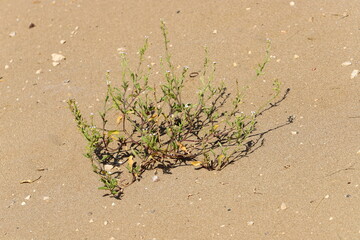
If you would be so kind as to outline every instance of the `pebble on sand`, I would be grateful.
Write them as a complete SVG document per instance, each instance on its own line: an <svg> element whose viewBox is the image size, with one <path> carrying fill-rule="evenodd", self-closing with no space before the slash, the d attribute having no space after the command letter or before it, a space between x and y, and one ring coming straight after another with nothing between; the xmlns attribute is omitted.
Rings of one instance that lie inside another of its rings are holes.
<svg viewBox="0 0 360 240"><path fill-rule="evenodd" d="M282 203L280 207L281 210L283 210L287 209L287 207L285 203Z"/></svg>
<svg viewBox="0 0 360 240"><path fill-rule="evenodd" d="M350 61L346 61L342 63L341 66L350 66L352 63Z"/></svg>
<svg viewBox="0 0 360 240"><path fill-rule="evenodd" d="M253 221L249 221L248 220L247 225L252 226L250 225L254 225L254 222Z"/></svg>
<svg viewBox="0 0 360 240"><path fill-rule="evenodd" d="M159 177L157 175L153 175L155 176L152 176L152 180L153 182L157 182L160 181Z"/></svg>
<svg viewBox="0 0 360 240"><path fill-rule="evenodd" d="M358 75L360 71L356 69L352 71L350 78L353 79L358 76Z"/></svg>
<svg viewBox="0 0 360 240"><path fill-rule="evenodd" d="M60 44L65 44L66 42L66 40L60 40Z"/></svg>
<svg viewBox="0 0 360 240"><path fill-rule="evenodd" d="M52 61L57 62L62 61L60 60L65 60L66 59L65 56L61 55L62 54L53 53L52 55L51 53L52 59Z"/></svg>
<svg viewBox="0 0 360 240"><path fill-rule="evenodd" d="M12 31L14 32L10 32L9 35L11 37L15 37L16 36L16 32Z"/></svg>

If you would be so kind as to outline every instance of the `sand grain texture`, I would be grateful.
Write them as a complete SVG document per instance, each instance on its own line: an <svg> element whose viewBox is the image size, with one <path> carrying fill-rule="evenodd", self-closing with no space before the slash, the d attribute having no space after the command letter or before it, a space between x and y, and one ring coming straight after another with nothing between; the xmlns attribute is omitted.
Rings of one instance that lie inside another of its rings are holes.
<svg viewBox="0 0 360 240"><path fill-rule="evenodd" d="M352 71L360 68L359 31L360 2L356 0L324 1L271 1L175 1L71 0L57 1L1 0L0 5L0 221L0 239L256 239L360 239L359 165L360 111L360 77L350 78ZM203 59L203 46L207 45L212 59L218 62L217 80L224 79L231 87L237 80L244 81L254 75L254 67L263 57L267 38L272 40L272 61L266 69L266 75L251 86L248 101L259 102L268 96L272 80L278 78L291 91L286 100L260 118L259 131L269 129L282 123L291 115L297 116L294 123L266 134L266 144L256 152L219 172L193 171L190 167L174 169L171 175L158 174L160 181L152 182L152 173L146 174L142 180L126 190L123 200L119 201L105 197L97 188L100 184L89 163L82 155L85 144L74 123L65 101L75 97L86 114L99 111L101 104L95 99L102 99L106 88L105 74L108 69L115 78L120 71L117 49L125 47L133 61L145 35L149 36L152 44L148 54L155 63L163 52L159 18L167 22L175 62L188 66L195 71L200 70ZM55 52L64 56L57 66L53 66L52 56ZM33 180L39 178L36 182L20 184L22 180ZM342 66L348 60L352 65Z"/></svg>

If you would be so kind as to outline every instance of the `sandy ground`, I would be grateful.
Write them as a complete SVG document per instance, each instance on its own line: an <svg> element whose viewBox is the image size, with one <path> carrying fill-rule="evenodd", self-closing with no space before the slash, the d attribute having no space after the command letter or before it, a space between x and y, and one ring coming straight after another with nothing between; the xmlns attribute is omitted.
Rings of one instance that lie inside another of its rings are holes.
<svg viewBox="0 0 360 240"><path fill-rule="evenodd" d="M56 0L0 0L0 7L0 193L0 239L256 239L360 239L360 177L359 173L360 77L350 78L352 71L360 68L359 36L360 2L356 0L320 1L303 0L294 2L279 0L235 1L106 0ZM295 123L266 134L264 147L220 172L195 171L190 167L174 169L171 175L159 175L160 182L151 182L151 174L145 174L141 181L127 188L123 199L119 201L102 196L103 192L96 189L101 185L96 175L92 173L90 163L82 156L85 144L64 101L76 97L85 113L100 111L100 104L97 100L104 96L106 71L111 70L114 78L119 71L118 47L126 47L131 60L147 34L152 44L149 54L155 63L163 53L160 29L160 17L167 22L175 61L196 71L202 65L203 46L207 44L212 59L218 63L217 77L232 86L236 80L244 81L254 75L254 67L263 58L267 37L272 41L272 60L266 70L266 75L253 84L248 102L259 102L267 95L273 79L277 78L291 91L286 100L259 119L259 131L270 129L284 122L290 114L296 116ZM67 58L58 65L52 66L52 53L61 53ZM35 183L19 184L23 180L34 180L41 176ZM350 60L351 66L341 65ZM29 29L30 22L36 25Z"/></svg>

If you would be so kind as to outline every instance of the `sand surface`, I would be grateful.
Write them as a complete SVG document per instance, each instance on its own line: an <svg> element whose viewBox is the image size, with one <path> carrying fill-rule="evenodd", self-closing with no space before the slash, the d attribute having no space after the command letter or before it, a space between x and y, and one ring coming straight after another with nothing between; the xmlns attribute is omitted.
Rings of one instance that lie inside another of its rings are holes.
<svg viewBox="0 0 360 240"><path fill-rule="evenodd" d="M360 68L359 31L360 2L356 0L287 1L279 0L239 1L171 0L87 0L0 0L0 239L214 239L360 239L360 176L359 172L360 128L360 76L351 78L351 73ZM122 201L102 196L104 192L97 189L101 185L87 159L82 156L86 144L76 127L65 100L75 97L86 114L99 111L106 88L105 79L106 70L110 70L114 80L119 72L118 48L126 48L130 59L136 59L136 52L147 35L152 44L147 56L150 62L156 62L163 53L160 18L166 21L172 46L171 51L176 63L196 71L200 69L203 61L203 45L208 47L211 59L217 62L217 81L224 80L231 88L237 80L245 84L255 73L256 64L263 59L267 39L271 39L271 61L266 69L266 75L253 82L247 99L248 106L260 102L268 96L272 80L277 79L283 83L283 90L290 88L290 93L282 103L259 118L258 131L264 131L280 125L291 115L295 116L294 123L265 134L265 146L220 172L196 171L191 167L175 168L170 176L159 173L160 182L151 181L152 172L145 174L142 180L127 189ZM59 53L66 57L59 65L53 66L52 53ZM19 184L24 180L34 180L42 177L33 183ZM341 64L348 61L352 64L347 66Z"/></svg>

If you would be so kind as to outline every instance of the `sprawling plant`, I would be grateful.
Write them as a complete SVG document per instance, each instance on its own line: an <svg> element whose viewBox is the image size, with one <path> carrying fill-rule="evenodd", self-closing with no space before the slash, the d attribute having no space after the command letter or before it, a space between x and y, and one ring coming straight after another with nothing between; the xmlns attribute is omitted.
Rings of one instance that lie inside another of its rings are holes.
<svg viewBox="0 0 360 240"><path fill-rule="evenodd" d="M144 56L149 44L147 38L139 53L139 63L135 70L130 70L126 53L121 53L121 65L122 69L121 84L114 87L111 83L110 74L107 75L107 92L104 102L104 109L100 114L102 126L95 126L92 118L89 124L83 117L75 100L69 100L68 104L78 126L88 143L86 157L91 159L94 171L101 176L101 182L105 185L99 189L109 190L111 195L118 197L122 194L124 188L139 179L146 170L161 168L165 171L169 171L172 167L191 164L198 168L204 168L210 170L220 170L249 152L255 143L248 139L253 132L259 115L280 94L280 85L279 81L274 82L274 95L257 111L247 115L240 110L244 93L237 81L237 91L231 95L223 82L215 86L213 81L217 63L212 63L206 55L201 73L189 73L187 66L180 70L174 67L169 50L169 43L167 29L163 21L161 27L164 40L165 56L160 63L162 67L164 80L160 85L150 87L151 66L144 66ZM185 79L199 74L201 85L195 98L189 99L184 98ZM269 60L269 53L267 48L265 61L259 65L256 73L257 77L262 74L265 66Z"/></svg>

